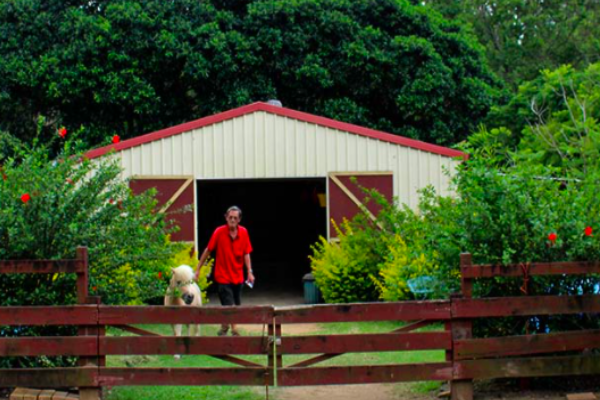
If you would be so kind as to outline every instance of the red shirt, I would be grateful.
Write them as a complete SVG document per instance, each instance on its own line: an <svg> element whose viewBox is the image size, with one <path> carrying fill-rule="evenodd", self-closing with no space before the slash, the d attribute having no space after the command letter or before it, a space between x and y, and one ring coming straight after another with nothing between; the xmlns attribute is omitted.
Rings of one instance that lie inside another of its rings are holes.
<svg viewBox="0 0 600 400"><path fill-rule="evenodd" d="M243 271L244 261L244 255L252 253L252 248L247 229L238 225L238 233L236 238L232 239L227 224L217 228L213 234L209 242L207 247L210 252L216 251L216 262L214 270L214 276L217 283L224 284L242 284L244 279Z"/></svg>

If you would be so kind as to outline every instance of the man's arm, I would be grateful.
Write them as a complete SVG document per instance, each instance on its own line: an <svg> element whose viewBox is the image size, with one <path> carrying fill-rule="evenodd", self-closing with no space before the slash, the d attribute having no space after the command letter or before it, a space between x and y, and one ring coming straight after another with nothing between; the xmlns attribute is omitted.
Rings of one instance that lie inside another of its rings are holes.
<svg viewBox="0 0 600 400"><path fill-rule="evenodd" d="M207 249L206 247L201 256L195 272L196 279L197 278L199 278L200 270L206 260L210 254L210 252L208 248Z"/></svg>
<svg viewBox="0 0 600 400"><path fill-rule="evenodd" d="M250 254L246 254L244 257L246 268L247 266L247 271L248 281L254 284L255 278L253 274L251 262Z"/></svg>

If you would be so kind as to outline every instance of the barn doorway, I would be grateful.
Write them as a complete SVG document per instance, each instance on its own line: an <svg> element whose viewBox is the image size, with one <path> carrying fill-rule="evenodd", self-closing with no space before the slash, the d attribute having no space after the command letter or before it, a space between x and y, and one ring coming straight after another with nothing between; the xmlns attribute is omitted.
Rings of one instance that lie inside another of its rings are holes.
<svg viewBox="0 0 600 400"><path fill-rule="evenodd" d="M310 263L308 257L311 252L309 247L321 237L327 235L327 212L325 199L326 185L326 178L299 178L289 179L197 180L197 214L198 246L201 251L205 248L215 228L225 223L224 214L229 206L236 205L242 209L243 215L241 224L248 229L254 250L252 256L253 267L257 281L254 289L244 288L244 302L248 304L253 303L282 304L298 302L302 301L302 276L310 271Z"/></svg>

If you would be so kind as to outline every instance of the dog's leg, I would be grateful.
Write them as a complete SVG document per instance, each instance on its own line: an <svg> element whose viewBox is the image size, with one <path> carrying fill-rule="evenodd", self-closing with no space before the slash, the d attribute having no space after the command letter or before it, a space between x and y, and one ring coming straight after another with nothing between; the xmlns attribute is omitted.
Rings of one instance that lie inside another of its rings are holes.
<svg viewBox="0 0 600 400"><path fill-rule="evenodd" d="M199 324L193 324L189 325L189 335L192 336L199 336L201 335L200 326Z"/></svg>
<svg viewBox="0 0 600 400"><path fill-rule="evenodd" d="M174 324L173 327L174 335L178 337L182 336L182 325L180 324ZM176 354L174 356L175 359L180 359L182 355Z"/></svg>

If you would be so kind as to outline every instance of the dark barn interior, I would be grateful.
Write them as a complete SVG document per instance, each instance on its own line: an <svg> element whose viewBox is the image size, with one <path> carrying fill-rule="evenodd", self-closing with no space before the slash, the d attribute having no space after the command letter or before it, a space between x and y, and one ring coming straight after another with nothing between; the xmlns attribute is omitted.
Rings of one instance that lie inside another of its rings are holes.
<svg viewBox="0 0 600 400"><path fill-rule="evenodd" d="M256 281L254 289L244 288L244 298L258 296L265 298L288 295L298 297L302 295L302 277L311 270L308 257L311 253L310 246L316 242L320 236L326 236L325 178L289 179L204 180L197 181L197 213L198 241L200 252L205 248L215 228L225 223L224 215L229 206L236 205L243 211L241 225L248 229L253 249L251 257Z"/></svg>

